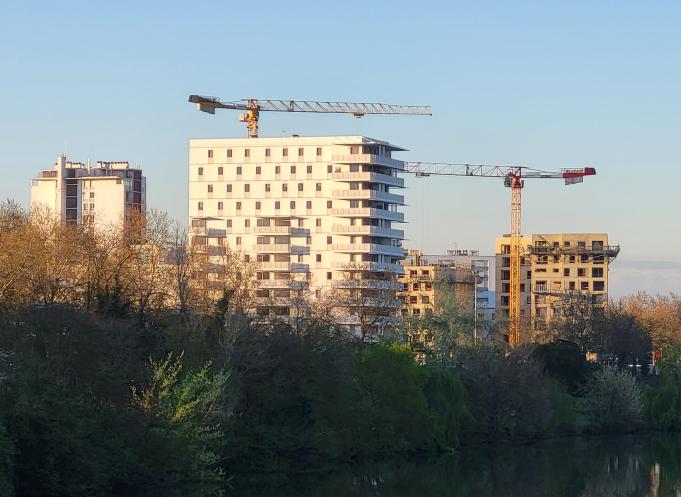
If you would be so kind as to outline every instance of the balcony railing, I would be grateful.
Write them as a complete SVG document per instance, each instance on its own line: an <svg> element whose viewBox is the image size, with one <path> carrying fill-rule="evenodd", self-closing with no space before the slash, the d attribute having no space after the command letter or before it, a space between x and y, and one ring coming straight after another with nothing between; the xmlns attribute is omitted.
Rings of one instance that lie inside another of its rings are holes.
<svg viewBox="0 0 681 497"><path fill-rule="evenodd" d="M402 265L389 263L364 261L358 262L332 262L331 267L335 269L349 271L361 271L384 272L394 273L394 274L399 275L404 274L404 268Z"/></svg>
<svg viewBox="0 0 681 497"><path fill-rule="evenodd" d="M365 199L381 201L395 204L404 205L404 196L370 189L358 190L352 190L346 189L344 190L334 190L332 193L333 198L350 199Z"/></svg>
<svg viewBox="0 0 681 497"><path fill-rule="evenodd" d="M293 236L309 236L310 232L308 228L295 227L289 226L255 226L255 232L258 233L283 234L287 234Z"/></svg>
<svg viewBox="0 0 681 497"><path fill-rule="evenodd" d="M345 234L369 235L400 239L404 239L404 231L384 227L365 225L358 225L354 226L334 224L332 227L332 233Z"/></svg>
<svg viewBox="0 0 681 497"><path fill-rule="evenodd" d="M369 208L336 208L331 210L332 215L340 217L367 217L385 219L397 222L404 222L404 214L400 212L384 210L385 209Z"/></svg>
<svg viewBox="0 0 681 497"><path fill-rule="evenodd" d="M400 247L378 244L361 243L357 244L335 244L331 245L331 250L338 252L361 253L375 253L399 256L404 256L404 249Z"/></svg>
<svg viewBox="0 0 681 497"><path fill-rule="evenodd" d="M333 155L332 158L333 162L345 164L370 164L379 165L396 169L404 170L404 162L399 160L384 156L371 154L348 154L346 155Z"/></svg>
<svg viewBox="0 0 681 497"><path fill-rule="evenodd" d="M396 187L404 187L404 178L390 175L372 172L334 172L332 175L332 179L340 181L360 181L380 183Z"/></svg>

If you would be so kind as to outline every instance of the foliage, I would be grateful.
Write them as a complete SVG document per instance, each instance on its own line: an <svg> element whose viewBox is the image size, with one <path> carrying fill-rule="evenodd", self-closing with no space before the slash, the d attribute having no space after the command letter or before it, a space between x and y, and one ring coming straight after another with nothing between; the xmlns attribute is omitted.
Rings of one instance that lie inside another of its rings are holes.
<svg viewBox="0 0 681 497"><path fill-rule="evenodd" d="M648 387L645 393L646 406L649 420L655 428L665 430L681 430L681 365L676 361L663 361L659 364L662 383L659 387Z"/></svg>
<svg viewBox="0 0 681 497"><path fill-rule="evenodd" d="M593 428L605 432L633 432L641 422L643 417L643 398L641 390L635 379L629 372L610 367L606 367L595 374L585 397L587 410Z"/></svg>
<svg viewBox="0 0 681 497"><path fill-rule="evenodd" d="M14 465L13 460L15 455L13 443L8 436L5 426L0 423L0 495L8 497L12 497L14 494Z"/></svg>
<svg viewBox="0 0 681 497"><path fill-rule="evenodd" d="M563 340L559 340L537 346L532 355L537 360L542 364L544 369L549 375L562 383L568 390L573 395L580 393L590 378L594 368L586 359L584 353L581 352L577 344Z"/></svg>

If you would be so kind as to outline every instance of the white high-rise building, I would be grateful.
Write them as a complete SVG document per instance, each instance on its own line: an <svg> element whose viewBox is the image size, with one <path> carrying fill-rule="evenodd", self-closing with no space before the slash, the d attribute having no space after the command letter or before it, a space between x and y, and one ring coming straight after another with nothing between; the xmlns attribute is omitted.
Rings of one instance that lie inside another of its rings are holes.
<svg viewBox="0 0 681 497"><path fill-rule="evenodd" d="M386 142L361 136L291 137L277 138L235 139L192 139L189 144L189 219L193 245L208 245L208 253L219 251L214 246L225 246L257 264L258 294L264 301L259 311L287 315L291 309L286 303L292 292L292 279L303 283L312 299L319 298L329 290L346 287L358 279L369 296L372 289L398 289L395 276L401 273L404 254L401 244L404 232L394 226L405 221L399 209L405 198L392 190L404 188L404 180L397 174L405 168L403 162L392 157L393 152L405 150ZM276 298L277 305L264 306L267 298Z"/></svg>
<svg viewBox="0 0 681 497"><path fill-rule="evenodd" d="M93 165L67 161L65 155L60 155L52 168L40 171L39 176L31 180L31 207L43 206L48 208L64 222L74 224L93 223L97 226L117 226L134 216L146 214L146 179L142 174L141 169L130 167L128 162L108 162L100 161Z"/></svg>

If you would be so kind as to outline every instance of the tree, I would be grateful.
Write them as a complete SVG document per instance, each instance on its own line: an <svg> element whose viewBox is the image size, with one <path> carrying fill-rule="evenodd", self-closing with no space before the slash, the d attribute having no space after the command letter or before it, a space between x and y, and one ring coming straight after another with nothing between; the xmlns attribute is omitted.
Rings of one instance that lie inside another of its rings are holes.
<svg viewBox="0 0 681 497"><path fill-rule="evenodd" d="M652 349L661 352L663 356L681 344L681 297L674 294L652 296L644 292L638 292L633 295L622 299L621 304L626 312L635 318L647 332L650 336Z"/></svg>
<svg viewBox="0 0 681 497"><path fill-rule="evenodd" d="M620 370L610 367L606 367L596 373L586 395L586 406L594 427L602 431L633 431L642 420L643 408L642 392L635 379L629 372Z"/></svg>

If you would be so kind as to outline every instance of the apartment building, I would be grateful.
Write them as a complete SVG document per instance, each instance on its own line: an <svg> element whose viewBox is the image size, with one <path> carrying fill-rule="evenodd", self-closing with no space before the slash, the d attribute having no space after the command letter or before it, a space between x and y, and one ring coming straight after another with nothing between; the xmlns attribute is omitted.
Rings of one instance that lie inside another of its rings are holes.
<svg viewBox="0 0 681 497"><path fill-rule="evenodd" d="M523 329L541 332L552 319L560 317L562 304L567 297L581 296L588 297L594 305L601 306L608 302L608 277L609 265L619 253L619 246L610 246L606 233L564 233L562 234L537 234L522 237L523 256L521 260L521 319ZM496 239L497 310L503 316L508 317L510 284L510 234Z"/></svg>
<svg viewBox="0 0 681 497"><path fill-rule="evenodd" d="M416 251L410 251L410 255L406 259L404 265L404 273L398 277L398 281L403 284L403 289L397 294L404 300L401 312L402 316L421 316L431 312L439 306L453 304L457 305L461 311L472 313L475 309L476 278L471 267L435 263L427 257Z"/></svg>
<svg viewBox="0 0 681 497"><path fill-rule="evenodd" d="M466 268L471 269L476 278L476 295L475 308L479 318L491 322L495 320L496 316L495 277L496 274L495 269L496 258L493 254L489 256L481 255L478 250L460 249L447 250L445 255L424 255L423 257L429 261L429 263L441 266L449 266L459 268Z"/></svg>
<svg viewBox="0 0 681 497"><path fill-rule="evenodd" d="M52 168L43 170L31 182L31 207L43 206L48 208L64 222L74 224L85 224L92 223L96 226L118 226L135 216L144 215L146 210L146 180L141 169L131 167L128 162L117 162L99 161L94 165L68 161L64 155L60 155Z"/></svg>
<svg viewBox="0 0 681 497"><path fill-rule="evenodd" d="M192 139L189 143L189 221L193 246L205 246L214 253L227 248L240 254L245 260L257 263L258 296L261 300L258 312L290 316L292 292L306 291L312 299L319 298L331 291L356 286L370 299L373 291L382 297L387 289L393 297L398 287L394 275L401 273L404 254L401 244L404 234L396 225L405 221L399 209L404 203L404 196L393 192L404 187L404 180L397 174L405 168L403 162L392 157L393 153L405 150L387 142L360 136L292 137L236 139Z"/></svg>

